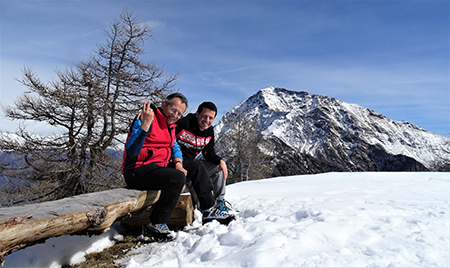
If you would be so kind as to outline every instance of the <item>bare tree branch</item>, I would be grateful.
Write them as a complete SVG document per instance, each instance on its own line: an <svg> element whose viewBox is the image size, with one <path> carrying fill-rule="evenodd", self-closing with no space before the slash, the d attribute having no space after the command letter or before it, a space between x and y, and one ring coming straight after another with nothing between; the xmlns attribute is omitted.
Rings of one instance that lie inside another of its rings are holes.
<svg viewBox="0 0 450 268"><path fill-rule="evenodd" d="M262 179L265 178L272 173L273 167L268 156L263 153L260 148L260 144L263 142L260 128L258 124L258 118L252 118L248 116L249 111L244 112L227 113L226 121L230 129L225 132L223 136L218 138L217 142L218 150L221 151L221 155L225 155L228 157L227 164L230 178L226 179L231 183L242 181Z"/></svg>
<svg viewBox="0 0 450 268"><path fill-rule="evenodd" d="M165 75L164 71L156 64L143 61L145 42L151 35L151 30L147 24L139 22L136 16L125 9L106 32L106 42L99 45L90 58L79 62L71 68L56 71L57 78L44 84L31 68L24 68L22 80L17 80L29 90L17 99L14 106L6 106L2 109L8 118L21 121L29 120L43 122L63 131L53 137L43 137L30 134L23 127L16 133L20 142L12 141L5 137L0 137L0 151L21 156L22 160L15 165L3 165L0 176L22 180L38 186L38 195L27 194L32 200L49 199L57 199L73 195L112 188L124 184L120 175L121 159L113 156L111 148L119 148L125 142L117 137L127 133L130 121L138 112L144 100L152 99L153 102L160 102L164 96L173 91L177 75Z"/></svg>

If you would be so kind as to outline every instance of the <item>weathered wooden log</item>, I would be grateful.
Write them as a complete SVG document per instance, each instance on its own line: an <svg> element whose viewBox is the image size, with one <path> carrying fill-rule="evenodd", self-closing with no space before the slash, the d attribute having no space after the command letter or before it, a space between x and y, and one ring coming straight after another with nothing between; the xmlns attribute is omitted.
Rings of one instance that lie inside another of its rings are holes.
<svg viewBox="0 0 450 268"><path fill-rule="evenodd" d="M182 194L179 199L175 208L171 215L169 220L167 224L170 228L182 228L188 224L192 224L194 217L194 207L192 199L190 194ZM124 218L120 220L122 226L128 230L139 231L141 230L142 226L149 224L149 218L153 209L153 205L142 209L138 211L131 213L131 216Z"/></svg>
<svg viewBox="0 0 450 268"><path fill-rule="evenodd" d="M193 223L194 217L194 207L192 199L190 194L185 194L181 195L175 208L171 215L169 220L167 224L171 227L178 228L186 226Z"/></svg>
<svg viewBox="0 0 450 268"><path fill-rule="evenodd" d="M114 221L153 204L158 200L160 191L141 191L121 188L100 192L85 194L54 201L13 207L0 208L0 262L4 261L4 256L24 247L52 237L80 232L102 232L108 230Z"/></svg>

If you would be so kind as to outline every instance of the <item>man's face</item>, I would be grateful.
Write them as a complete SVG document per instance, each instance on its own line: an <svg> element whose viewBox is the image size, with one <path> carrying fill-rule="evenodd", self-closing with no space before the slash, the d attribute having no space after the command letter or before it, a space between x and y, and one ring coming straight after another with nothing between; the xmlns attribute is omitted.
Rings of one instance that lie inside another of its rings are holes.
<svg viewBox="0 0 450 268"><path fill-rule="evenodd" d="M182 103L181 99L177 97L173 99L172 103L168 106L164 101L161 106L163 113L167 118L167 124L172 124L176 122L182 115L185 112L186 108L186 104Z"/></svg>
<svg viewBox="0 0 450 268"><path fill-rule="evenodd" d="M211 126L215 118L216 114L216 112L212 110L205 108L204 107L201 113L196 112L197 121L199 128L201 131L205 130Z"/></svg>

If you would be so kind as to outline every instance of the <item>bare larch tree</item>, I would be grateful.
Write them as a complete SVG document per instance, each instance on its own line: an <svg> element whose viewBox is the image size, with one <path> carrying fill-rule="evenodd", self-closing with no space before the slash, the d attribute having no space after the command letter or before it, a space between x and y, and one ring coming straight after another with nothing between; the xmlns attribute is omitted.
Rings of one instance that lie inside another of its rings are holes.
<svg viewBox="0 0 450 268"><path fill-rule="evenodd" d="M226 123L229 129L217 140L217 147L221 154L227 158L227 164L229 172L229 176L228 183L233 183L243 181L263 179L272 173L273 167L269 157L261 151L260 146L264 141L258 122L258 118L248 117L249 111L241 110L226 114Z"/></svg>
<svg viewBox="0 0 450 268"><path fill-rule="evenodd" d="M173 92L177 75L166 75L162 69L153 63L147 63L142 60L145 41L152 36L150 28L147 24L139 22L132 12L125 10L120 14L120 19L112 24L106 32L107 39L105 44L101 44L87 60L81 61L71 68L56 71L57 78L47 83L42 82L30 68L23 69L23 77L19 82L29 90L15 101L15 106L4 106L3 110L7 118L22 121L29 120L47 123L60 131L53 137L34 135L26 131L22 124L16 134L20 138L12 140L5 136L0 136L0 151L12 153L19 161L0 167L1 177L28 182L28 198L38 202L63 198L69 196L117 187L123 183L120 171L121 160L116 151L122 149L124 135L128 130L129 124L140 109L144 100L150 99L155 103L159 103L166 94Z"/></svg>

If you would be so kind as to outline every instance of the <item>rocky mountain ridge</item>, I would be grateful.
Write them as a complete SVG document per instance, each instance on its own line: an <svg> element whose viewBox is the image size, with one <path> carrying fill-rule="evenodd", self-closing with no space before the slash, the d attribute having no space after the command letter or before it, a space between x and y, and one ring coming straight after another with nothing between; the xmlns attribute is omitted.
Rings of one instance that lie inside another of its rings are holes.
<svg viewBox="0 0 450 268"><path fill-rule="evenodd" d="M217 142L223 145L233 142L227 138L230 129L228 124L236 114L242 113L246 120L256 120L259 131L264 137L263 142L259 144L260 149L270 156L276 166L273 176L317 173L333 171L442 171L448 169L450 160L450 138L426 130L406 121L394 121L379 113L356 104L346 103L340 100L322 95L311 95L306 92L300 92L279 88L270 87L259 91L223 116L215 127Z"/></svg>

